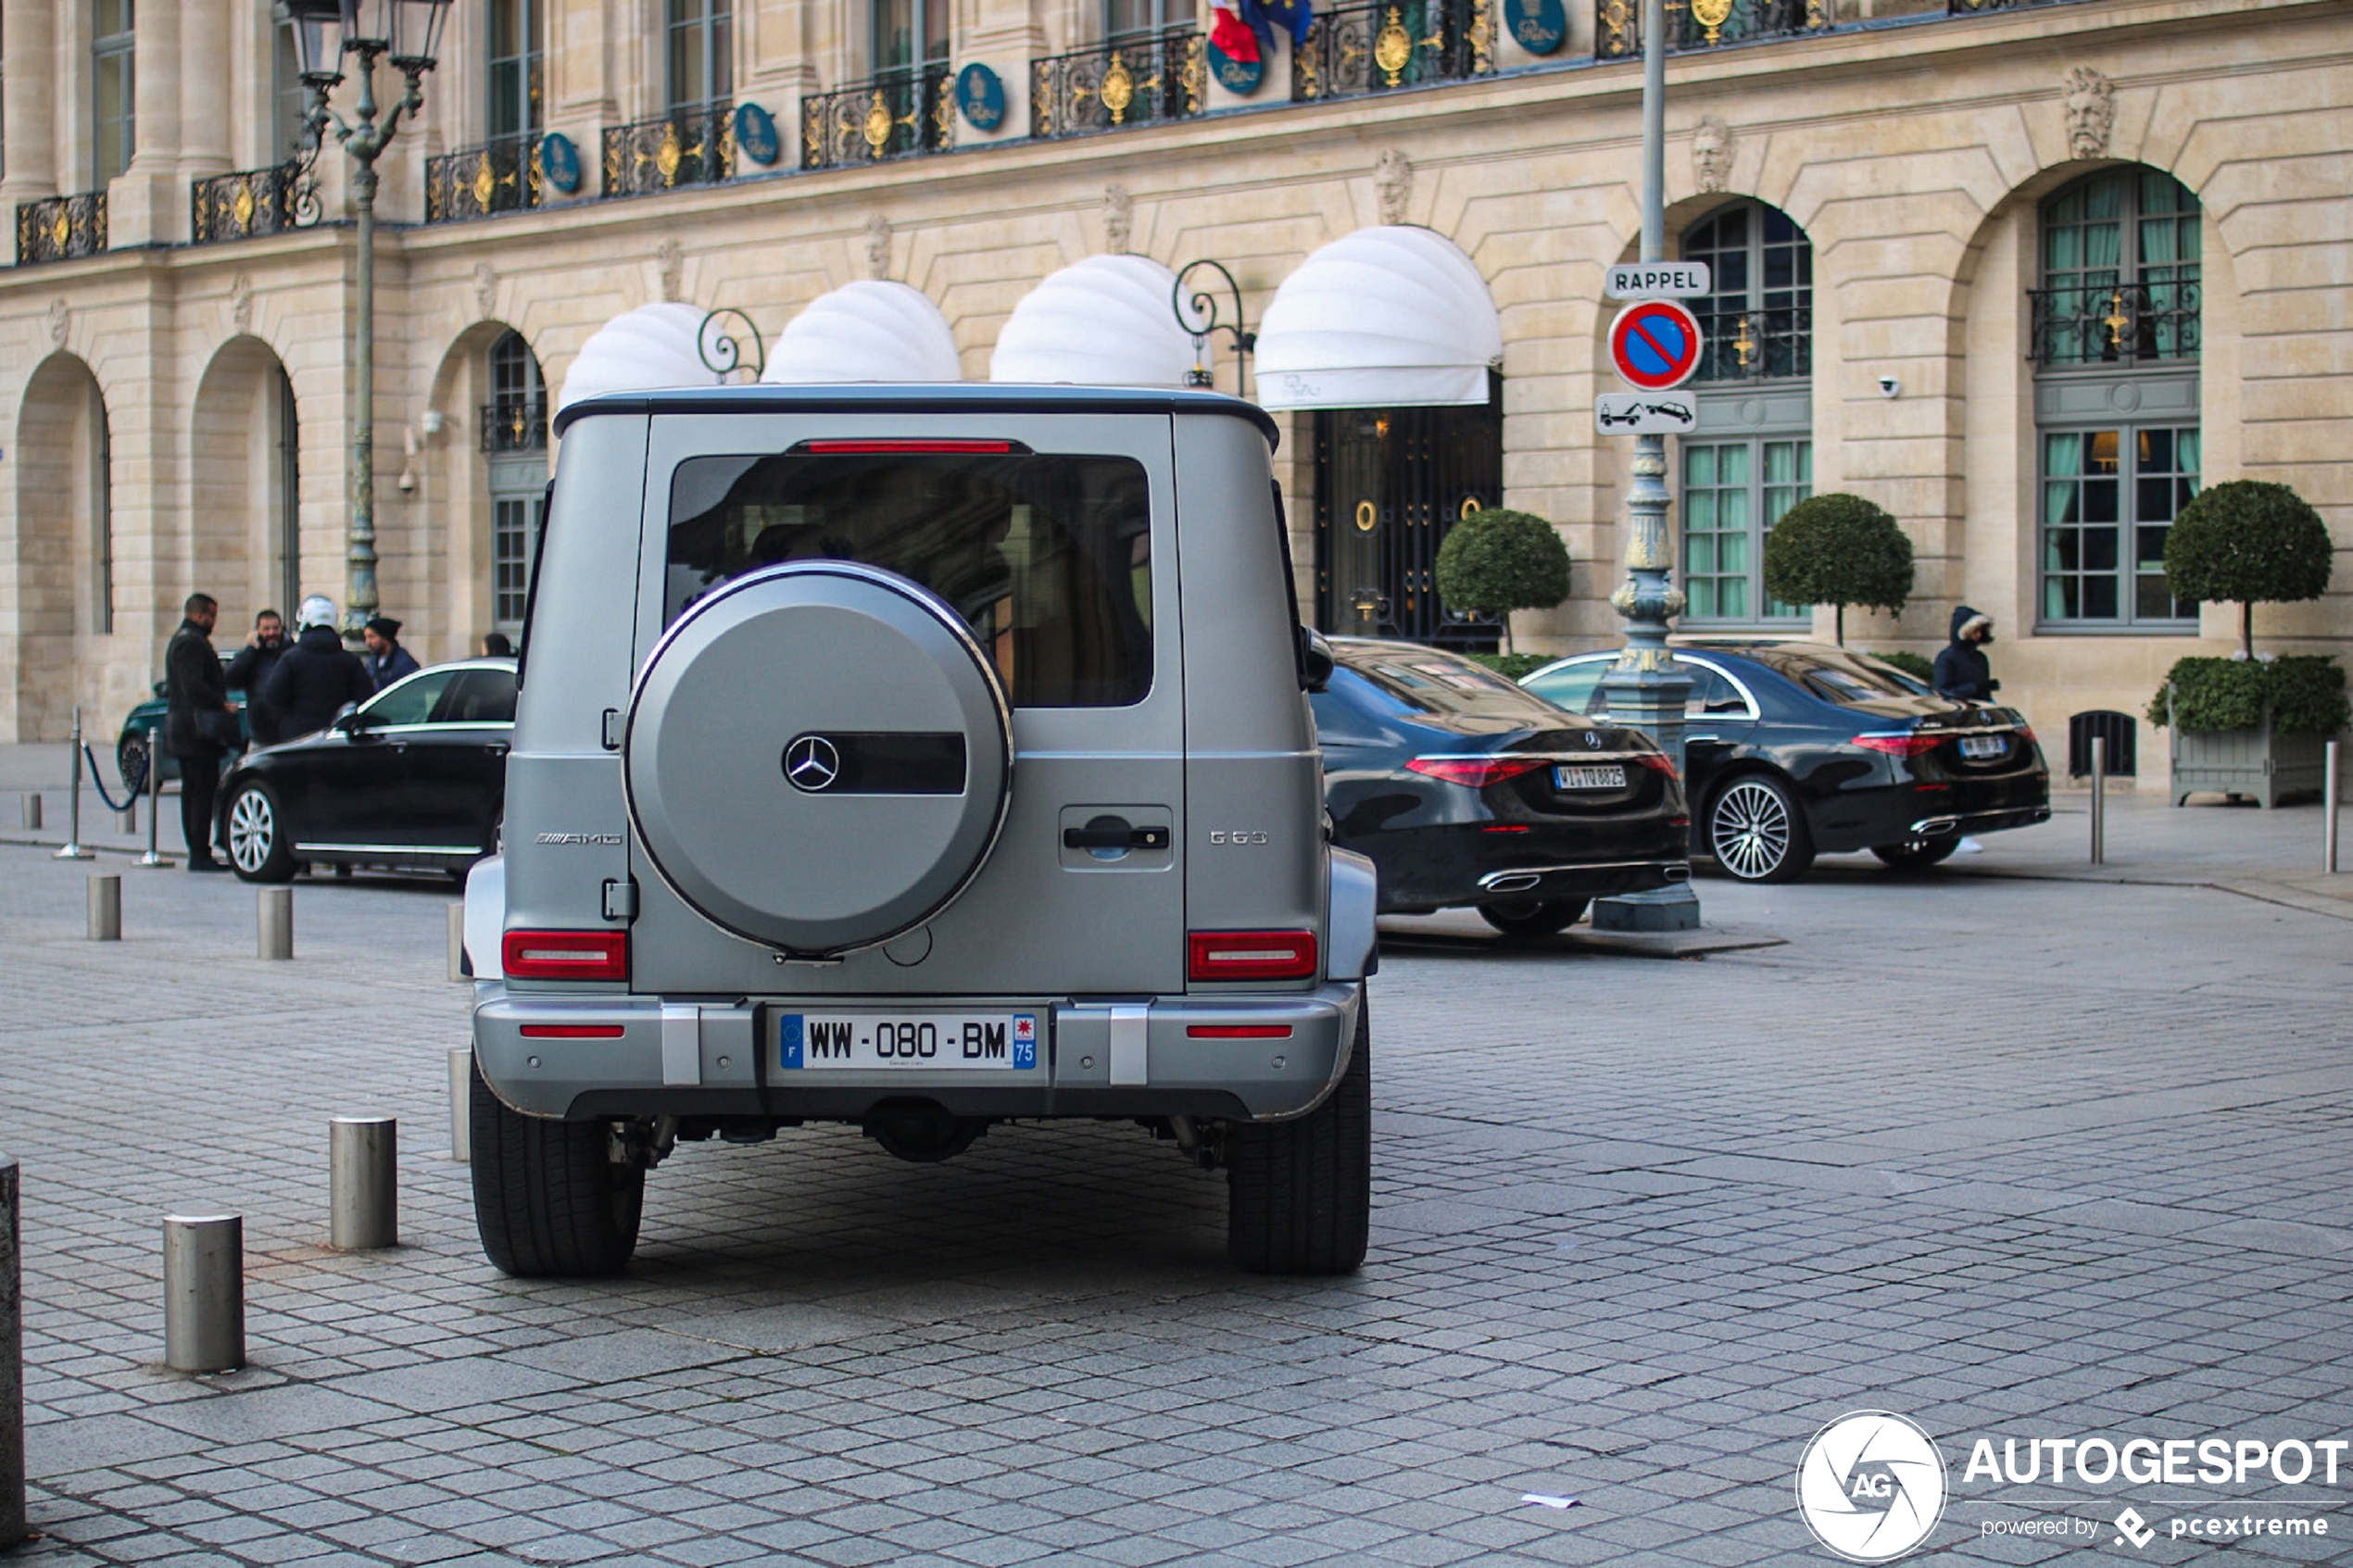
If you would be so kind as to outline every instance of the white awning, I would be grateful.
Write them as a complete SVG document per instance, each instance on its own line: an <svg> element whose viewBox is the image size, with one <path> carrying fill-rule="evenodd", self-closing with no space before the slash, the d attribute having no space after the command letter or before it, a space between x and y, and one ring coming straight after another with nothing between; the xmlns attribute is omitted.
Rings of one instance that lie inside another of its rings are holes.
<svg viewBox="0 0 2353 1568"><path fill-rule="evenodd" d="M612 319L586 341L565 376L558 401L559 408L604 393L663 390L720 384L725 378L704 362L698 348L698 335L709 313L701 307L678 301L642 306Z"/></svg>
<svg viewBox="0 0 2353 1568"><path fill-rule="evenodd" d="M1484 404L1489 400L1488 370L1503 353L1499 316L1477 265L1448 239L1425 227L1391 225L1364 229L1317 249L1279 288L1258 333L1256 376L1260 403L1269 408L1342 408Z"/></svg>
<svg viewBox="0 0 2353 1568"><path fill-rule="evenodd" d="M938 307L920 290L904 282L862 280L819 296L792 320L770 351L760 379L767 383L805 384L849 383L937 383L962 380L962 365L950 327Z"/></svg>
<svg viewBox="0 0 2353 1568"><path fill-rule="evenodd" d="M1173 304L1175 274L1156 261L1129 254L1091 257L1051 275L1021 300L1002 329L990 362L991 383L1055 383L1142 387L1180 387L1194 360L1193 343L1176 320Z"/></svg>

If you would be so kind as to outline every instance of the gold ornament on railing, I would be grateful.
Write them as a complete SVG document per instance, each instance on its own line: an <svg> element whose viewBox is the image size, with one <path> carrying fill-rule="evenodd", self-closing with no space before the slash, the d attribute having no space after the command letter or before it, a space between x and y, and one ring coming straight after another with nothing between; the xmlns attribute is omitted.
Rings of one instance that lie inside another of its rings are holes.
<svg viewBox="0 0 2353 1568"><path fill-rule="evenodd" d="M1400 8L1392 5L1388 11L1386 19L1376 39L1374 49L1375 63L1384 73L1387 86L1395 87L1401 84L1402 74L1411 61L1415 46L1413 36L1403 24Z"/></svg>
<svg viewBox="0 0 2353 1568"><path fill-rule="evenodd" d="M1123 124L1126 111L1135 100L1136 83L1119 51L1114 51L1100 89L1100 96L1114 126Z"/></svg>
<svg viewBox="0 0 2353 1568"><path fill-rule="evenodd" d="M683 154L675 121L664 123L661 141L653 160L665 186L674 183L677 171L682 162Z"/></svg>
<svg viewBox="0 0 2353 1568"><path fill-rule="evenodd" d="M2122 331L2133 324L2133 318L2124 310L2120 288L2111 295L2109 314L2101 320L2108 331L2108 345L2111 350L2120 350Z"/></svg>
<svg viewBox="0 0 2353 1568"><path fill-rule="evenodd" d="M496 193L497 182L489 149L482 150L471 187L478 209L485 214L489 211Z"/></svg>
<svg viewBox="0 0 2353 1568"><path fill-rule="evenodd" d="M1691 14L1705 30L1705 44L1711 47L1721 42L1721 28L1730 19L1734 0L1691 0Z"/></svg>
<svg viewBox="0 0 2353 1568"><path fill-rule="evenodd" d="M249 181L239 181L232 205L232 211L238 233L250 233L256 204Z"/></svg>
<svg viewBox="0 0 2353 1568"><path fill-rule="evenodd" d="M862 133L874 157L881 157L889 141L895 122L883 91L877 87L873 93L871 102L862 122Z"/></svg>
<svg viewBox="0 0 2353 1568"><path fill-rule="evenodd" d="M1744 314L1739 318L1737 332L1731 344L1736 355L1739 368L1745 370L1750 365L1753 354L1760 345L1750 334L1748 316Z"/></svg>

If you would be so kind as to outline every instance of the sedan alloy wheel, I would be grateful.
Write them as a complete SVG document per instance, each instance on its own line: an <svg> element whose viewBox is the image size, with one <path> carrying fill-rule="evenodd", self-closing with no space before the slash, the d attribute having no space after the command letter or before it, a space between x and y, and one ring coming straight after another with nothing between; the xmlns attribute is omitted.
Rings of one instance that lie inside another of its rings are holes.
<svg viewBox="0 0 2353 1568"><path fill-rule="evenodd" d="M1727 874L1743 882L1763 883L1793 881L1809 868L1814 855L1801 809L1784 787L1761 774L1736 779L1718 798L1710 815L1708 838L1711 854Z"/></svg>
<svg viewBox="0 0 2353 1568"><path fill-rule="evenodd" d="M247 784L240 788L230 804L227 819L228 848L232 863L241 879L255 882L283 882L291 879L295 869L294 852L275 800L260 784Z"/></svg>

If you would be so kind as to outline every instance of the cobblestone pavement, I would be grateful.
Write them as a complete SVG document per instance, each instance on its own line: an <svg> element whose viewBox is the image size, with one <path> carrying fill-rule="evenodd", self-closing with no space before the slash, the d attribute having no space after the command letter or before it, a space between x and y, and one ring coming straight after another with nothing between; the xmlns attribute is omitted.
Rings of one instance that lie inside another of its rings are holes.
<svg viewBox="0 0 2353 1568"><path fill-rule="evenodd" d="M1787 936L1786 946L1682 962L1502 947L1442 919L1393 931L1375 992L1378 1184L1374 1255L1354 1279L1308 1283L1238 1277L1222 1261L1223 1185L1131 1127L1000 1128L948 1166L899 1164L849 1131L805 1129L761 1147L686 1146L654 1175L638 1264L614 1284L519 1284L495 1274L474 1248L464 1169L447 1159L443 1052L462 1040L466 992L441 978L444 888L360 882L300 886L296 963L253 959L253 891L227 880L125 870L125 942L82 942L83 869L0 847L0 1146L24 1160L33 1564L353 1562L1301 1563L1824 1562L1792 1505L1799 1450L1823 1422L1858 1407L1903 1412L1943 1442L1954 1492L1931 1552L2031 1562L2082 1550L2177 1562L2214 1550L2166 1534L2195 1512L2329 1520L2329 1536L2233 1537L2234 1555L2353 1562L2353 1463L2335 1487L2013 1486L1962 1475L1975 1436L2349 1437L2353 951L2343 920L2206 888L1892 874L1839 864L1795 888L1700 884L1712 918ZM246 1216L252 1367L186 1379L160 1369L159 1218L215 1204ZM403 1248L368 1256L326 1251L326 1118L393 1113L402 1120ZM2099 1528L2070 1541L1985 1536L1985 1523L2069 1516ZM2136 1553L2107 1524L2130 1499L2160 1531Z"/></svg>

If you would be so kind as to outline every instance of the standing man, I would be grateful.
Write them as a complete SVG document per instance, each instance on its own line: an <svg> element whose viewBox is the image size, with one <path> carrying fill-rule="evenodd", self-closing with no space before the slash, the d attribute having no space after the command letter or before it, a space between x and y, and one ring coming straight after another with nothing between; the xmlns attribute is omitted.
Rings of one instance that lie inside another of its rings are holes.
<svg viewBox="0 0 2353 1568"><path fill-rule="evenodd" d="M213 812L223 756L237 733L237 718L228 700L226 679L209 636L218 620L218 601L201 593L189 596L183 606L183 621L170 640L165 656L167 710L163 739L182 766L181 812L190 872L220 872L229 868L212 857Z"/></svg>
<svg viewBox="0 0 2353 1568"><path fill-rule="evenodd" d="M275 715L281 739L291 739L325 730L346 706L365 701L373 692L362 659L346 649L336 630L337 613L333 602L319 595L305 599L298 613L299 630L296 644L280 658L261 694Z"/></svg>
<svg viewBox="0 0 2353 1568"><path fill-rule="evenodd" d="M1991 677L1990 663L1982 646L1993 640L1993 621L1987 615L1965 604L1957 606L1952 614L1949 643L1934 661L1931 684L1939 694L1964 700L1989 701L2001 684Z"/></svg>
<svg viewBox="0 0 2353 1568"><path fill-rule="evenodd" d="M275 609L265 608L257 615L253 631L228 667L226 680L229 690L246 692L245 721L252 742L258 746L276 745L280 735L276 714L261 697L262 688L288 646L283 619Z"/></svg>
<svg viewBox="0 0 2353 1568"><path fill-rule="evenodd" d="M375 689L380 691L421 668L419 661L396 642L402 622L396 620L380 616L367 621L363 630L363 639L369 651L364 661Z"/></svg>

